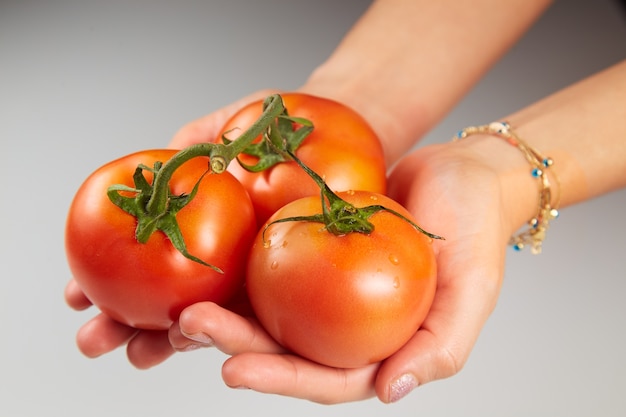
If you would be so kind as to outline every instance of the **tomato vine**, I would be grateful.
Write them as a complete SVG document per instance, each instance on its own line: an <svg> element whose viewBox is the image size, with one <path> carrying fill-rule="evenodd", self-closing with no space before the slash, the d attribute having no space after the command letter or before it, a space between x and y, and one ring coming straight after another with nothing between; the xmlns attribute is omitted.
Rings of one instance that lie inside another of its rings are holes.
<svg viewBox="0 0 626 417"><path fill-rule="evenodd" d="M230 163L236 159L245 170L259 172L270 168L278 163L293 160L312 178L321 189L322 201L322 214L310 216L299 216L276 220L272 223L290 221L310 221L323 223L329 232L338 235L356 232L368 234L374 230L369 218L379 211L387 211L410 223L415 229L433 239L442 238L426 231L406 217L395 211L380 205L357 208L336 195L321 177L296 157L295 151L313 129L312 123L304 118L289 116L280 95L276 94L266 98L263 104L263 113L252 125L235 140L229 140L223 135L223 143L198 143L182 149L166 162L157 161L153 166L138 165L133 176L134 188L119 184L110 185L107 192L110 201L121 209L137 218L135 237L139 243L145 243L154 232L161 231L169 238L175 248L187 258L221 272L216 266L207 263L188 252L187 248L176 219L176 214L194 198L201 180L206 174L219 174L225 171ZM209 157L209 166L189 194L172 195L169 189L169 182L175 170L189 160L201 156ZM253 165L246 165L237 158L241 154L253 155L259 160ZM145 177L144 171L152 172L154 178L151 185ZM252 143L260 134L263 138L259 143Z"/></svg>
<svg viewBox="0 0 626 417"><path fill-rule="evenodd" d="M145 243L154 232L161 231L167 236L178 251L189 259L222 272L218 267L207 263L188 252L187 248L176 219L176 214L194 198L200 182L206 173L221 174L238 155L250 147L255 138L261 134L274 140L277 136L276 132L285 130L284 124L294 122L285 119L286 111L281 96L276 94L265 99L263 113L256 122L235 140L224 144L207 142L191 145L181 150L165 163L157 161L152 168L141 164L137 167L133 176L134 188L119 184L110 185L107 194L112 203L137 218L135 237L139 243ZM210 162L206 172L198 180L190 194L172 195L169 188L169 182L174 172L183 164L193 158L207 155ZM296 119L305 129L295 129L297 143L293 141L293 150L305 137L313 127L303 119ZM154 178L151 185L144 175L144 170L153 173ZM131 196L124 195L128 193L134 194ZM277 153L267 153L273 155Z"/></svg>

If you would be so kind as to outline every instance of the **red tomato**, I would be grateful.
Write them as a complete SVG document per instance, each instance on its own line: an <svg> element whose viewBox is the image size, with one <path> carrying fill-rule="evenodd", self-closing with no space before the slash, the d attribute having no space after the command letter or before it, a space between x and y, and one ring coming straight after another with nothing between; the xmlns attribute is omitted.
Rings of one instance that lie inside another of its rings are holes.
<svg viewBox="0 0 626 417"><path fill-rule="evenodd" d="M383 150L376 134L362 117L351 109L337 102L327 99L299 93L287 93L281 95L289 115L306 119L313 123L314 129L295 152L296 156L324 179L331 189L338 191L357 189L371 191L383 194L386 192L386 169ZM244 169L234 160L227 169L234 174L249 192L254 205L259 225L263 224L277 209L294 200L311 195L319 195L319 188L309 176L293 161L282 163L260 173L252 173ZM262 100L250 104L238 112L226 123L216 141L224 135L230 140L234 140L258 118L262 111ZM255 157L248 155L240 155L240 159L247 165L253 165L256 161Z"/></svg>
<svg viewBox="0 0 626 417"><path fill-rule="evenodd" d="M372 234L350 233L339 237L326 231L320 222L292 221L270 224L263 241L262 231L258 234L250 253L247 272L247 288L251 304L260 322L271 336L288 349L304 357L325 365L342 368L358 367L383 360L395 352L413 336L427 315L434 296L436 284L436 264L430 238L414 229L408 222L388 212L377 212L368 219L376 226ZM341 198L358 207L380 204L411 219L411 215L399 204L385 196L369 192L358 191L337 193ZM281 209L267 222L287 217L312 215L321 212L320 196L296 200Z"/></svg>
<svg viewBox="0 0 626 417"><path fill-rule="evenodd" d="M82 184L71 205L66 226L66 250L71 271L77 282L88 298L105 313L114 319L133 327L147 329L167 329L185 307L196 302L208 300L224 304L243 286L245 259L257 229L252 205L246 191L230 173L208 174L202 179L194 199L178 213L176 217L189 253L222 270L223 274L183 256L161 231L153 233L144 245L135 239L136 218L114 205L107 197L107 187L114 184L133 186L132 174L139 163L152 167L155 161L167 161L176 152L171 150L150 150L132 154L111 162L98 169ZM208 158L198 157L185 162L174 174L170 183L171 194L190 193L198 180L207 169ZM151 175L146 172L146 178L152 182Z"/></svg>

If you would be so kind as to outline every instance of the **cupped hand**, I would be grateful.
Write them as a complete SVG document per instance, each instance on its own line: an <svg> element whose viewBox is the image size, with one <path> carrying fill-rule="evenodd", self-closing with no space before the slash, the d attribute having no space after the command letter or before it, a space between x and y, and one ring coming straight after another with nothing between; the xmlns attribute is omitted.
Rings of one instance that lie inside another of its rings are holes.
<svg viewBox="0 0 626 417"><path fill-rule="evenodd" d="M126 345L129 361L138 368L148 368L166 360L175 350L184 351L203 346L214 346L231 356L224 364L222 377L227 385L301 398L322 403L334 403L360 400L376 395L384 402L397 401L418 385L453 375L463 367L484 323L494 307L499 293L504 267L506 243L516 223L508 217L502 179L498 171L479 154L458 143L424 147L402 159L396 166L389 177L389 195L410 209L423 228L446 238L434 243L438 266L438 288L431 311L422 326L405 346L383 362L358 369L341 369L325 367L284 351L249 314L240 315L211 303L200 303L186 309L169 332L141 331L122 325L99 313L78 331L77 342L80 349L88 357L95 357ZM212 139L227 118L248 102L267 96L270 91L262 91L191 123L180 130L172 141L171 146L177 148ZM75 309L86 309L90 304L73 279L66 288L66 302Z"/></svg>
<svg viewBox="0 0 626 417"><path fill-rule="evenodd" d="M177 351L185 351L202 347L215 347L230 356L222 366L222 376L225 383L232 388L252 389L261 392L301 398L321 403L334 403L368 398L373 395L373 383L379 364L357 369L339 369L320 365L288 352L272 339L252 315L243 316L209 302L195 304L183 310L177 323L170 328L170 342Z"/></svg>
<svg viewBox="0 0 626 417"><path fill-rule="evenodd" d="M243 317L210 303L196 304L183 311L178 324L170 329L170 341L175 348L182 351L202 346L214 346L231 356L223 365L222 377L228 386L307 399L322 403L334 403L360 400L377 395L383 403L399 400L416 386L453 375L461 370L487 318L495 306L502 280L506 246L512 223L506 216L503 207L502 181L497 172L477 155L454 143L423 148L403 159L390 175L390 195L410 209L425 230L445 236L445 240L434 242L438 266L438 286L433 306L423 325L403 348L381 363L357 369L339 369L322 366L287 352L273 341L253 317Z"/></svg>
<svg viewBox="0 0 626 417"><path fill-rule="evenodd" d="M468 147L453 143L426 147L417 151L402 160L391 174L389 194L410 210L425 229L445 237L445 241L434 241L438 268L438 284L434 301L427 318L412 339L398 352L383 362L376 379L376 393L382 401L395 401L419 385L451 376L459 372L466 362L483 326L496 304L503 276L507 241L513 230L504 205L503 181L496 170Z"/></svg>

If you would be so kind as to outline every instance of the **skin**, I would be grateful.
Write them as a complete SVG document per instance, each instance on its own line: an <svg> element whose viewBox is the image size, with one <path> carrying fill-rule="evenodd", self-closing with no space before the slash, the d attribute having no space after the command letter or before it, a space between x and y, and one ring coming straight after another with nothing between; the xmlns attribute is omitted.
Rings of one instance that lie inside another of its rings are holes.
<svg viewBox="0 0 626 417"><path fill-rule="evenodd" d="M227 385L302 398L322 403L348 402L376 396L383 402L397 401L417 386L454 375L463 367L485 322L495 306L501 286L508 238L536 212L537 183L528 173L529 165L518 150L494 136L476 136L452 143L448 141L404 153L449 110L550 4L546 0L501 2L496 0L478 0L471 2L387 0L375 2L338 47L335 53L313 73L301 91L330 97L353 107L370 122L381 138L388 163L398 162L389 177L389 195L408 208L423 227L448 238L434 244L439 272L436 299L422 327L404 347L381 363L349 370L324 367L286 353L265 333L255 320L204 302L187 308L167 334L136 332L99 315L78 331L78 346L87 356L98 356L126 344L129 361L139 368L154 366L175 352L211 345L232 356L223 365L222 376ZM614 122L626 119L626 61L510 115L494 115L494 120L506 118L524 140L555 160L554 170L559 176L562 208L626 186L626 124ZM187 125L173 138L173 147L193 143L215 134L228 115L251 100L268 94L264 90ZM81 310L90 305L72 280L65 291L68 305ZM370 82L382 76L391 83Z"/></svg>

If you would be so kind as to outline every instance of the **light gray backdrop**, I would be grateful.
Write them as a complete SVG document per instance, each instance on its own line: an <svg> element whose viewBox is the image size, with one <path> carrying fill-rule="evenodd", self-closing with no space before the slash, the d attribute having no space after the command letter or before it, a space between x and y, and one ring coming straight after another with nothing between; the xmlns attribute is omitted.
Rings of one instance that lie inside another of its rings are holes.
<svg viewBox="0 0 626 417"><path fill-rule="evenodd" d="M626 416L625 257L626 191L617 192L581 206L569 208L555 221L541 257L511 252L501 299L464 370L456 377L423 386L397 405L385 406L375 400L329 407L298 400L229 389L221 382L220 369L224 356L213 349L177 355L156 369L140 372L129 365L122 350L93 361L82 357L74 345L75 330L95 312L73 312L64 305L62 293L69 274L64 255L63 233L66 210L77 187L93 169L112 159L138 149L164 146L181 125L262 87L295 88L328 54L370 2L366 1L254 1L232 0L180 1L0 1L0 231L2 239L0 293L0 416L205 416L272 415L276 416L413 415L444 416ZM459 127L493 120L626 57L626 31L622 12L612 0L560 1L426 140L447 140Z"/></svg>

